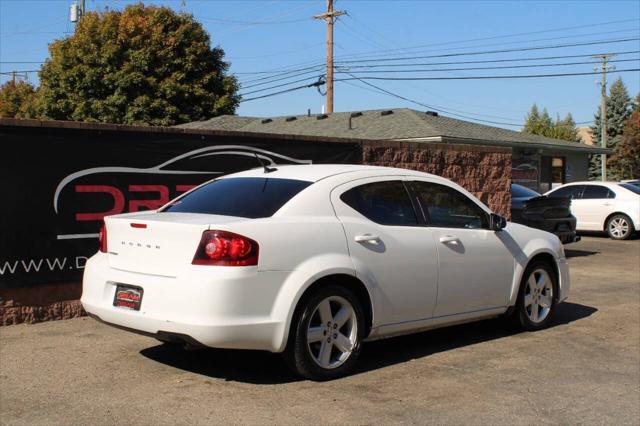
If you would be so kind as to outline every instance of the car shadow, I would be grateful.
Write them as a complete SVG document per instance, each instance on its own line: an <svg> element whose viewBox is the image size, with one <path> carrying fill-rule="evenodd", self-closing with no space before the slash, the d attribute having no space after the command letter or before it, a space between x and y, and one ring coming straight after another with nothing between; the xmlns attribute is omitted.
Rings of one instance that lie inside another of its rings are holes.
<svg viewBox="0 0 640 426"><path fill-rule="evenodd" d="M302 380L286 367L280 355L261 351L210 349L185 350L179 345L162 344L140 350L140 354L149 359L178 369L213 378L255 384L278 384L294 382ZM382 340L364 344L363 351L353 374L358 374L425 357L438 353L514 335L523 332L515 330L499 318L482 321ZM595 307L566 302L559 305L549 328L568 324L588 317L598 311Z"/></svg>
<svg viewBox="0 0 640 426"><path fill-rule="evenodd" d="M595 255L601 253L598 251L581 250L569 249L565 248L565 254L567 258L583 257Z"/></svg>

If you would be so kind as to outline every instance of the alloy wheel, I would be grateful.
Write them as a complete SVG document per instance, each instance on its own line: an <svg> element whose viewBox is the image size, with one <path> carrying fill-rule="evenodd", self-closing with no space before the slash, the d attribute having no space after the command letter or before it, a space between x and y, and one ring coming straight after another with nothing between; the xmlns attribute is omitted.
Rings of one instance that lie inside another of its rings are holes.
<svg viewBox="0 0 640 426"><path fill-rule="evenodd" d="M612 236L619 239L624 238L628 234L629 230L629 224L625 218L621 217L617 217L610 221L609 226L609 231Z"/></svg>
<svg viewBox="0 0 640 426"><path fill-rule="evenodd" d="M540 268L533 271L528 278L524 295L524 308L527 316L533 323L538 324L544 321L550 313L553 301L553 283L547 272L544 269Z"/></svg>
<svg viewBox="0 0 640 426"><path fill-rule="evenodd" d="M307 347L312 359L321 367L327 369L337 368L349 358L356 345L358 332L357 318L354 308L345 298L338 296L331 296L322 300L316 307L310 319L307 331Z"/></svg>

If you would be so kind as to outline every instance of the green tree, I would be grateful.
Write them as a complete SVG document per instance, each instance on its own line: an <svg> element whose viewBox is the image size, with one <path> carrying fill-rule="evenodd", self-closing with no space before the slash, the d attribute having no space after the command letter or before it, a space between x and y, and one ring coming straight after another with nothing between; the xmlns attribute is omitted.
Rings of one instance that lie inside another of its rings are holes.
<svg viewBox="0 0 640 426"><path fill-rule="evenodd" d="M34 103L34 96L36 92L34 86L27 82L23 81L15 82L11 80L0 86L0 117L19 118L32 118L35 114L33 110Z"/></svg>
<svg viewBox="0 0 640 426"><path fill-rule="evenodd" d="M558 115L555 122L553 125L553 138L560 139L573 142L579 142L579 139L575 122L570 112L561 120Z"/></svg>
<svg viewBox="0 0 640 426"><path fill-rule="evenodd" d="M534 103L530 111L525 118L525 124L522 132L551 137L553 130L553 121L545 107L540 115L537 105Z"/></svg>
<svg viewBox="0 0 640 426"><path fill-rule="evenodd" d="M609 94L606 99L607 113L607 124L606 128L607 136L607 148L611 148L615 149L618 143L622 138L623 133L626 122L630 115L633 107L633 103L621 78L617 78L611 86ZM600 155L592 155L590 159L589 168L589 179L594 180L600 179L601 175L601 162ZM601 141L601 116L599 108L594 116L594 124L592 128L594 139L594 144L600 147ZM619 180L621 172L614 164L611 167L607 166L607 180Z"/></svg>
<svg viewBox="0 0 640 426"><path fill-rule="evenodd" d="M570 112L562 121L558 115L555 121L551 118L546 108L540 113L536 104L534 103L526 117L523 132L542 136L566 140L574 142L578 141L576 125Z"/></svg>
<svg viewBox="0 0 640 426"><path fill-rule="evenodd" d="M50 57L40 71L41 84L37 104L40 118L132 124L171 125L208 118L223 114L233 114L239 103L238 84L234 77L227 75L228 63L223 61L224 52L219 47L211 48L211 39L203 28L191 15L177 14L167 7L144 6L142 3L126 7L123 11L89 12L78 22L74 35L49 44Z"/></svg>
<svg viewBox="0 0 640 426"><path fill-rule="evenodd" d="M608 164L612 167L617 170L619 179L631 179L640 177L640 110L636 108L628 119L625 126L622 137L616 146L615 152Z"/></svg>

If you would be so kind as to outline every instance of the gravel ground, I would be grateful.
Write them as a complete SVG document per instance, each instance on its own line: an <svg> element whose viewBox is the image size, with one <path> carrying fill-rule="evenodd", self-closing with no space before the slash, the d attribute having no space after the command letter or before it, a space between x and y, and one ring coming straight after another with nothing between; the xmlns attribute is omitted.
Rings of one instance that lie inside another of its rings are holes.
<svg viewBox="0 0 640 426"><path fill-rule="evenodd" d="M161 344L152 339L119 331L87 318L28 325L0 327L0 424L244 424L373 424L406 423L473 424L640 424L640 240L614 241L601 237L586 237L580 242L566 247L571 267L572 289L570 300L559 306L552 328L536 333L512 333L498 319L365 344L358 374L325 384L299 380L288 372L277 355L246 351L202 350L188 352Z"/></svg>

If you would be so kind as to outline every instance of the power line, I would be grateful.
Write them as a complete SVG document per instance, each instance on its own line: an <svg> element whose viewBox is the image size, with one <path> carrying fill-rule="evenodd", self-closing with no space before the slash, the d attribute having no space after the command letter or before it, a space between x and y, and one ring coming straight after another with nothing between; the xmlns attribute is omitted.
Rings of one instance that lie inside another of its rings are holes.
<svg viewBox="0 0 640 426"><path fill-rule="evenodd" d="M397 51L416 50L426 47L441 46L455 44L459 44L477 41L482 41L491 40L537 34L570 30L585 28L632 22L640 22L637 18L635 19L630 19L588 24L577 26L555 28L551 29L517 33L507 34L478 38L446 42L433 43L408 47L393 49L389 49L388 52ZM359 54L349 55L350 56L370 56L374 54L378 54L381 52L375 51L368 52L363 52Z"/></svg>
<svg viewBox="0 0 640 426"><path fill-rule="evenodd" d="M639 28L631 28L629 29L611 31L582 34L574 34L566 36L525 40L502 42L487 44L479 44L445 48L424 50L408 49L404 52L390 53L384 53L384 50L377 54L358 55L359 59L365 59L375 57L392 57L401 53L408 54L421 54L433 52L443 52L456 51L464 49L479 48L486 48L495 46L499 46L503 47L509 45L521 45L525 43L531 43L549 41L558 41L562 39L573 39L577 42L585 37L597 35L602 35L618 33L631 33L633 34L621 35L618 37L625 37L638 34ZM414 50L414 52L410 52L410 50Z"/></svg>
<svg viewBox="0 0 640 426"><path fill-rule="evenodd" d="M583 72L581 73L569 73L547 74L512 75L488 76L470 76L448 77L373 77L365 76L360 79L365 80L373 80L396 81L416 81L439 80L455 80L500 79L513 79L536 78L543 78L590 75L599 74L599 72ZM633 69L626 69L610 71L614 73L635 72L640 71L640 67ZM353 80L349 78L347 79L340 79L335 81L342 81Z"/></svg>
<svg viewBox="0 0 640 426"><path fill-rule="evenodd" d="M515 62L526 62L534 60L568 59L575 58L591 58L594 54L584 54L582 55L572 55L550 56L529 58L507 59L498 59L474 61L457 61L401 64L379 64L361 65L337 66L338 69L342 68L354 72L361 72L353 69L369 68L392 67L425 66L448 65L458 65ZM272 82L286 80L288 75L292 78L297 76L315 73L324 67L320 63L318 66L302 68L268 76L244 81L242 84L252 83L261 81L264 82L255 85L268 84ZM640 53L640 49L633 51L614 52L619 56L630 54ZM556 64L539 64L543 67L551 66ZM487 67L487 69L495 68L496 69L501 69L497 67ZM379 71L362 71L371 73ZM395 71L383 71L386 72L397 72ZM527 66L520 66L519 67L524 68ZM472 70L475 68L466 68ZM253 86L243 86L245 87L252 87ZM461 68L459 70L466 70ZM582 63L587 64L587 62Z"/></svg>
<svg viewBox="0 0 640 426"><path fill-rule="evenodd" d="M356 80L358 80L363 83L381 92L386 94L411 103L433 110L464 118L482 122L492 124L514 126L522 126L522 124L509 123L478 119L460 114L453 113L443 109L430 105L424 103L398 94L387 90L366 81L355 76L351 76ZM335 81L341 81L340 79Z"/></svg>
<svg viewBox="0 0 640 426"><path fill-rule="evenodd" d="M589 64L596 64L592 61L583 61L579 62L560 63L542 64L517 65L505 66L475 67L451 68L411 69L395 70L374 70L352 71L350 72L359 73L407 73L430 72L462 71L485 70L508 69L531 68L546 67L571 66ZM640 58L636 58L632 59L629 59L609 61L610 62L640 62ZM337 72L341 72L339 68Z"/></svg>
<svg viewBox="0 0 640 426"><path fill-rule="evenodd" d="M305 81L309 81L310 77L308 77L301 79L292 81L287 83L284 83L264 88L251 91L243 93L240 95L242 96L250 94L257 93L269 90L287 86L293 84Z"/></svg>
<svg viewBox="0 0 640 426"><path fill-rule="evenodd" d="M235 20L216 18L198 17L199 21L200 20L210 21L223 24L230 24L255 25L283 24L306 22L310 20L310 18L306 18L290 20L285 20L277 21L279 20L267 21L249 21Z"/></svg>
<svg viewBox="0 0 640 426"><path fill-rule="evenodd" d="M555 56L533 57L509 59L493 59L489 60L467 61L432 62L426 63L387 64L359 65L350 65L347 67L351 69L356 68L367 68L390 67L424 66L446 65L469 64L497 63L514 62L523 62L537 60L551 60L560 59L583 58L592 58L594 54L582 54L578 55L565 55ZM640 53L640 50L635 50L633 51L627 51L615 52L617 56L623 55Z"/></svg>
<svg viewBox="0 0 640 426"><path fill-rule="evenodd" d="M556 45L538 46L520 48L479 51L474 51L458 53L453 53L433 55L390 58L364 59L357 60L335 61L338 63L363 62L380 62L405 60L422 59L446 57L464 56L468 56L489 54L515 52L554 49L568 47L575 47L593 45L619 43L631 41L638 41L640 38L635 37L633 38L629 38L591 41L587 42L563 44Z"/></svg>
<svg viewBox="0 0 640 426"><path fill-rule="evenodd" d="M322 80L318 80L317 82L306 85L296 87L276 92L247 99L243 99L240 101L241 103L258 99L266 98L294 91L306 88L314 87L318 87L326 83Z"/></svg>

